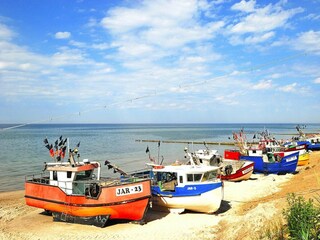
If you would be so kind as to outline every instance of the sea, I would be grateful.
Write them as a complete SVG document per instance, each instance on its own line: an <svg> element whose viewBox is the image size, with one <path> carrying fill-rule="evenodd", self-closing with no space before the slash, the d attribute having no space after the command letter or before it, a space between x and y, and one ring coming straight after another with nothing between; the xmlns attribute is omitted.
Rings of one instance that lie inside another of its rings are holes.
<svg viewBox="0 0 320 240"><path fill-rule="evenodd" d="M232 132L238 132L242 129L246 134L248 141L254 140L253 136L257 133L267 130L278 139L290 140L293 136L297 136L296 124L246 124L240 123L222 124L33 124L15 128L10 128L14 124L0 124L0 192L20 190L24 189L25 176L41 173L45 162L53 161L45 145L44 138L54 145L55 141L62 136L63 139L68 138L69 149L74 149L80 141L79 160L86 159L101 162L102 167L101 175L108 177L115 176L112 170L103 165L106 159L123 170L128 172L145 168L146 163L150 162L149 155L157 161L169 164L177 160L184 160L184 148L187 147L191 151L205 148L204 144L196 144L192 142L232 142ZM306 132L315 133L320 131L320 124L300 124ZM232 146L214 145L207 145L211 149L217 149L222 156L225 149L236 148ZM190 142L188 143L164 143L165 140ZM151 140L149 143L141 140Z"/></svg>

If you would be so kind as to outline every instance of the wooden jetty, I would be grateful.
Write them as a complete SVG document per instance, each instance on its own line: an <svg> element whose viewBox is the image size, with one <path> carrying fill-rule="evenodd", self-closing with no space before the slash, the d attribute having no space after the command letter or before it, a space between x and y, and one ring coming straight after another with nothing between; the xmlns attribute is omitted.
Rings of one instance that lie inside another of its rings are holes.
<svg viewBox="0 0 320 240"><path fill-rule="evenodd" d="M220 145L233 146L236 144L233 142L218 142L208 141L210 142L204 141L195 141L177 140L143 140L139 139L134 141L139 142L153 142L157 143L159 142L164 143L168 143L185 144L199 144L203 145L204 143L208 145ZM249 144L253 144L253 142L251 143L247 143Z"/></svg>

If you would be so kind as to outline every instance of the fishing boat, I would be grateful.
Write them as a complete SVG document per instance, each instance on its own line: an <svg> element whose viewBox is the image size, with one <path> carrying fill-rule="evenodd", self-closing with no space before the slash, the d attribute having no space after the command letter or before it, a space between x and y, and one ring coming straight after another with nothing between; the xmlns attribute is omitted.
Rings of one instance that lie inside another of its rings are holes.
<svg viewBox="0 0 320 240"><path fill-rule="evenodd" d="M46 163L42 173L26 176L25 183L25 200L27 205L34 207L43 209L47 212L52 214L54 221L59 221L94 225L100 227L105 227L108 220L122 219L143 224L146 212L148 208L151 197L151 179L147 179L135 178L131 176L124 176L120 178L104 178L100 176L101 170L101 164L97 161L90 161L86 159L79 161L78 149L69 150L69 156L68 161L63 161L65 150L64 143L55 146L47 144L50 154L54 158L54 162ZM78 155L78 162L74 159ZM49 143L46 139L44 143Z"/></svg>
<svg viewBox="0 0 320 240"><path fill-rule="evenodd" d="M150 177L152 180L152 208L157 210L174 212L175 213L181 213L186 210L205 213L212 213L217 211L220 207L223 196L223 183L220 177L220 168L216 166L208 166L200 164L196 164L192 159L187 162L177 161L168 165L162 165L163 159L160 164L155 162L154 158L150 156L149 148L148 147L146 153L149 153L149 159L153 163L147 163L148 168L130 173L133 177L143 178L143 176Z"/></svg>
<svg viewBox="0 0 320 240"><path fill-rule="evenodd" d="M273 138L262 138L264 139L260 140L258 145L249 147L248 152L250 156L254 150L256 154L260 154L261 156L264 154L268 153L272 153L278 155L282 157L289 155L295 152L299 152L298 164L296 165L301 166L303 166L309 164L309 157L310 155L307 149L307 144L299 144L301 145L295 144L294 146L287 144L282 144L284 143L278 141Z"/></svg>
<svg viewBox="0 0 320 240"><path fill-rule="evenodd" d="M254 163L253 161L243 160L236 161L228 159L224 159L223 158L221 166L220 164L222 174L221 175L221 179L224 180L235 182L246 180L250 179L254 169Z"/></svg>
<svg viewBox="0 0 320 240"><path fill-rule="evenodd" d="M306 145L296 145L298 146L290 147L275 147L269 150L268 148L267 151L278 155L281 157L283 157L291 154L295 152L297 152L299 153L298 162L297 166L304 166L308 164L309 164L310 155Z"/></svg>
<svg viewBox="0 0 320 240"><path fill-rule="evenodd" d="M260 139L259 144L255 146L247 144L246 135L242 129L239 134L233 132L235 143L239 148L240 155L240 160L248 160L254 162L254 172L258 172L267 174L270 173L291 173L295 172L298 163L300 150L303 151L303 149L297 149L293 150L289 149L283 149L281 144L277 141L270 134L267 130L261 133L262 138Z"/></svg>
<svg viewBox="0 0 320 240"><path fill-rule="evenodd" d="M299 134L299 138L295 139L292 140L296 140L291 143L288 144L302 145L306 145L307 146L307 150L315 151L316 150L320 150L320 134L315 134L311 133L307 134L302 131L302 127L298 125L297 124L296 128Z"/></svg>
<svg viewBox="0 0 320 240"><path fill-rule="evenodd" d="M263 173L267 174L272 173L282 174L289 173L294 173L296 170L297 164L298 162L299 152L295 152L289 155L281 157L280 155L273 153L262 154L258 153L257 154L253 152L250 153L250 151L255 151L253 150L249 150L249 154L250 155L242 155L239 160L244 160L253 161L254 163L254 172Z"/></svg>
<svg viewBox="0 0 320 240"><path fill-rule="evenodd" d="M216 166L220 167L220 176L222 180L232 181L236 182L237 181L248 180L251 176L253 172L254 166L254 162L251 161L241 160L236 161L224 158L219 154L217 150L211 150L207 148L205 150L201 149L194 152L193 154L189 153L187 149L185 149L187 157L190 159L193 158L193 162L204 165L209 166Z"/></svg>
<svg viewBox="0 0 320 240"><path fill-rule="evenodd" d="M219 176L220 168L214 166L192 165L182 165L169 165L165 166L161 165L153 165L152 168L153 177L152 190L152 203L155 208L161 210L165 209L177 213L181 213L186 210L205 213L214 213L219 209L223 198L223 184Z"/></svg>

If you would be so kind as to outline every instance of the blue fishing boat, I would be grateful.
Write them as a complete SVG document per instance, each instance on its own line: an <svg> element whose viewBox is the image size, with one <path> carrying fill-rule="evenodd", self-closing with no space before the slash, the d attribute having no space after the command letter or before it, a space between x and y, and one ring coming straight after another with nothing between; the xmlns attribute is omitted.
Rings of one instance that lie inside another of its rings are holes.
<svg viewBox="0 0 320 240"><path fill-rule="evenodd" d="M185 210L189 210L197 212L210 213L216 212L220 207L223 196L223 184L219 176L220 171L219 167L212 166L192 165L170 165L166 166L158 165L159 166L154 165L152 169L153 176L151 189L152 191L152 202L153 206L166 209L172 212L180 213Z"/></svg>
<svg viewBox="0 0 320 240"><path fill-rule="evenodd" d="M295 152L291 154L283 157L279 155L272 153L265 154L259 155L255 155L241 156L240 159L242 160L246 160L253 161L254 163L254 172L267 174L272 173L279 174L292 173L296 171L299 156L299 152Z"/></svg>
<svg viewBox="0 0 320 240"><path fill-rule="evenodd" d="M299 145L306 145L308 150L314 151L315 150L320 150L320 134L315 134L311 133L307 134L302 131L303 128L298 125L296 128L299 133L299 137L297 138L293 138L294 141L293 144ZM292 144L292 143L286 143L288 144Z"/></svg>
<svg viewBox="0 0 320 240"><path fill-rule="evenodd" d="M316 140L312 139L307 139L309 140L301 141L297 141L297 145L299 146L302 145L306 145L308 151L309 150L313 151L317 150L320 150L320 142L317 138Z"/></svg>

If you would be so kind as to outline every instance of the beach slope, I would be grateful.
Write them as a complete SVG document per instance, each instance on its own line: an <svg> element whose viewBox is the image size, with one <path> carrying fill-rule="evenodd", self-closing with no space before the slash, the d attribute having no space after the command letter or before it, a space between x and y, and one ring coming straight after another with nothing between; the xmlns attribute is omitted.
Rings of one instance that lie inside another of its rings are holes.
<svg viewBox="0 0 320 240"><path fill-rule="evenodd" d="M312 152L310 159L310 164L300 168L298 174L272 175L253 174L250 180L236 183L225 181L225 193L221 208L216 214L206 214L187 212L179 215L149 210L146 217L146 225L141 225L124 222L110 222L106 228L99 228L92 226L57 222L53 222L52 216L45 215L41 209L33 208L25 205L24 196L24 191L20 191L0 193L0 239L116 239L214 239L251 239L255 236L258 236L265 226L279 217L286 206L286 194L293 192L308 198L316 196L320 193L320 152Z"/></svg>

